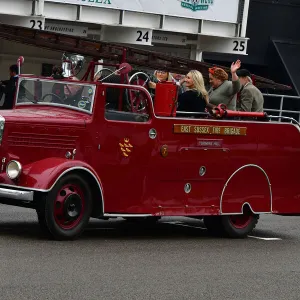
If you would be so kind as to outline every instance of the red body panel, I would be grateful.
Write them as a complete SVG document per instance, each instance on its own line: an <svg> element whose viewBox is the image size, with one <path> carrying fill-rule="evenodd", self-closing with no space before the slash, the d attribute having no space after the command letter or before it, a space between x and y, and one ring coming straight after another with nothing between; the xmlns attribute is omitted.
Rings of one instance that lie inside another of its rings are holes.
<svg viewBox="0 0 300 300"><path fill-rule="evenodd" d="M61 175L69 171L84 170L89 172L93 174L96 178L101 188L100 180L97 176L96 171L92 169L90 165L82 161L76 160L67 160L62 158L52 157L25 165L22 173L20 177L17 182L7 179L6 174L2 173L0 176L0 184L7 184L19 186L29 189L45 191L50 190Z"/></svg>
<svg viewBox="0 0 300 300"><path fill-rule="evenodd" d="M167 117L172 116L176 116L176 109L177 91L178 89L176 84L171 82L164 82L164 83L156 85L156 94L158 94L161 96L155 101L154 105L154 109L157 116L163 116ZM167 89L165 85L170 85Z"/></svg>
<svg viewBox="0 0 300 300"><path fill-rule="evenodd" d="M243 205L248 204L256 213L300 213L300 192L298 188L298 170L300 166L300 139L299 128L293 124L250 121L243 121L162 117L155 116L150 102L150 119L146 122L113 121L105 119L105 85L97 84L97 97L92 115L63 108L29 106L25 109L18 106L13 110L0 112L5 119L5 127L0 156L8 161L12 159L18 159L23 164L23 174L17 182L8 179L4 171L0 177L0 185L7 184L22 187L48 190L62 173L75 167L85 168L94 174L102 188L105 213L168 215L189 215L232 214L241 213ZM217 132L208 134L204 131L208 126L232 128L241 127L246 128L246 135L221 135ZM67 159L65 154L76 148L75 160ZM184 129L194 125L201 126L196 133ZM182 133L174 132L176 125L183 125ZM156 129L156 137L151 139L149 131ZM188 193L185 192L185 184L190 184L192 190ZM205 171L201 177L201 166Z"/></svg>

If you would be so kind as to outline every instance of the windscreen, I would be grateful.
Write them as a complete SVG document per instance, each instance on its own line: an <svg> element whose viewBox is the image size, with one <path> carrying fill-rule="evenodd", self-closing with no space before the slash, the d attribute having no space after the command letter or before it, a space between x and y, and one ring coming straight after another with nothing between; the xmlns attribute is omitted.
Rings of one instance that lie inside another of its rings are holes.
<svg viewBox="0 0 300 300"><path fill-rule="evenodd" d="M61 106L83 111L91 113L92 111L95 92L95 85L62 81L48 80L44 80L33 78L20 78L18 86L17 99L16 105L24 105L29 104Z"/></svg>

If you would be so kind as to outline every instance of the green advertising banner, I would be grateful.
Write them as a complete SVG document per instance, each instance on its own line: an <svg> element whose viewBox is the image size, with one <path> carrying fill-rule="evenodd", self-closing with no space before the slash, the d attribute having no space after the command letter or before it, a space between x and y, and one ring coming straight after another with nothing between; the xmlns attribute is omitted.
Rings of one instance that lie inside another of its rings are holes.
<svg viewBox="0 0 300 300"><path fill-rule="evenodd" d="M164 15L197 19L209 20L233 23L237 22L239 4L240 0L44 0L47 2L52 2L72 4L86 6L90 6L115 9L145 13Z"/></svg>

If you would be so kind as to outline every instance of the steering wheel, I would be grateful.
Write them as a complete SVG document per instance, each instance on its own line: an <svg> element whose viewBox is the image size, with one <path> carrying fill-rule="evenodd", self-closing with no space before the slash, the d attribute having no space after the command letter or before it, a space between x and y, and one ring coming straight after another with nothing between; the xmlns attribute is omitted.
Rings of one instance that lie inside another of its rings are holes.
<svg viewBox="0 0 300 300"><path fill-rule="evenodd" d="M127 104L133 111L134 112L138 112L142 113L146 111L146 106L147 102L145 93L142 92L138 90L130 89L129 96L126 100L127 100ZM131 76L129 80L129 84L132 85L142 86L146 88L147 83L150 81L150 78L146 73L142 72L137 72Z"/></svg>
<svg viewBox="0 0 300 300"><path fill-rule="evenodd" d="M137 72L132 75L129 80L129 84L134 85L139 85L145 87L146 85L150 80L150 78L146 73L142 72Z"/></svg>
<svg viewBox="0 0 300 300"><path fill-rule="evenodd" d="M64 104L63 98L62 100L61 97L53 93L47 93L49 94L45 94L42 98L42 99L40 100L44 102L46 97L49 96L55 96L60 102L60 103ZM49 102L52 103L53 99Z"/></svg>

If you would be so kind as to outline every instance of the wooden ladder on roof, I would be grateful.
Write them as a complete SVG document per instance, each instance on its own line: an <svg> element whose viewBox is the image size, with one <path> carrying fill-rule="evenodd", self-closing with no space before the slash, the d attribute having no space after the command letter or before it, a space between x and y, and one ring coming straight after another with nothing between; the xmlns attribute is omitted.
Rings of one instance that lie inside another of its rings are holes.
<svg viewBox="0 0 300 300"><path fill-rule="evenodd" d="M146 67L146 68L159 69L163 68L171 72L182 74L187 74L190 70L195 69L201 72L204 78L208 79L208 68L215 66L211 64L206 63L163 54L158 52L137 49L133 47L125 46L118 44L97 41L85 38L50 32L10 25L0 24L0 38L20 43L52 50L79 54L91 57L95 60L104 59L112 63L119 64L123 62L127 62L133 66ZM256 86L260 88L283 90L290 90L291 86L275 83L274 81L253 74ZM226 67L219 66L229 73L230 69Z"/></svg>

